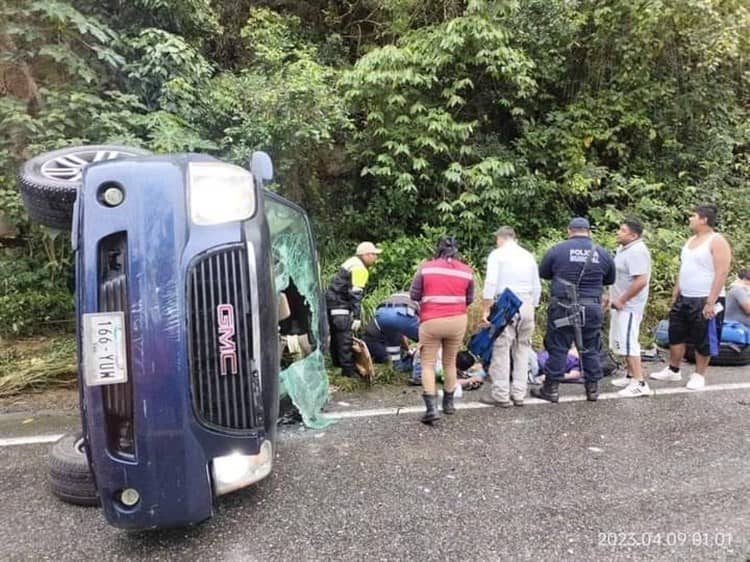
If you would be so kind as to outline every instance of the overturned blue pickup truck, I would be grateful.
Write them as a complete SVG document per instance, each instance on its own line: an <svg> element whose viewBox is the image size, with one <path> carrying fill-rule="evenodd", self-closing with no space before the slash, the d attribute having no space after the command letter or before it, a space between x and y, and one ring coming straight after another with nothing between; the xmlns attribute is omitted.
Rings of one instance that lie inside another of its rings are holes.
<svg viewBox="0 0 750 562"><path fill-rule="evenodd" d="M56 496L76 504L101 504L109 524L129 530L191 525L211 517L214 497L251 485L272 471L280 394L288 394L309 425L326 423L318 415L327 398L327 380L323 364L326 327L315 244L308 218L300 207L263 187L272 179L272 163L266 153L255 153L248 170L198 153L157 156L129 147L107 145L61 149L31 159L20 169L19 188L30 217L54 229L70 229L75 261L81 432L63 437L53 448L50 460L50 483Z"/></svg>

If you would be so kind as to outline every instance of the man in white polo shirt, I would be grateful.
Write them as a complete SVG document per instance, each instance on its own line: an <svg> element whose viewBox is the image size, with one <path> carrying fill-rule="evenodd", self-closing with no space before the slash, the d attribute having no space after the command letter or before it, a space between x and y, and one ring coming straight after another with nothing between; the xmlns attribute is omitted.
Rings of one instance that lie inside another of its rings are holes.
<svg viewBox="0 0 750 562"><path fill-rule="evenodd" d="M640 326L648 296L651 267L651 260L649 251L642 239L643 227L637 219L627 219L622 222L616 234L619 245L614 259L616 271L615 283L611 286L609 299L610 313L610 348L617 354L625 358L627 369L626 376L611 380L612 384L619 387L624 387L618 394L625 397L637 397L650 395L650 390L644 378L641 362L639 339Z"/></svg>
<svg viewBox="0 0 750 562"><path fill-rule="evenodd" d="M535 329L534 309L539 303L541 291L538 269L534 256L516 243L514 228L505 225L495 232L497 248L489 254L483 294L483 325L487 327L490 309L496 298L507 287L523 301L519 317L511 324L507 325L495 341L489 371L492 381L491 396L479 401L501 407L522 406L527 388L529 356L531 352L531 338ZM509 384L511 357L513 362L513 377L512 388Z"/></svg>

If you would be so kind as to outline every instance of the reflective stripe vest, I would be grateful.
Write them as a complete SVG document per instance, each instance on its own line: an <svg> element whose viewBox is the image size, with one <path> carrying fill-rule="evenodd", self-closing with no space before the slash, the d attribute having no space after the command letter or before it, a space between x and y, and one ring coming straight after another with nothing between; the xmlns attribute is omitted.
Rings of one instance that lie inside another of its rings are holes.
<svg viewBox="0 0 750 562"><path fill-rule="evenodd" d="M360 318L360 305L369 274L367 268L359 257L353 256L345 261L334 276L326 293L326 299L329 312L346 309L353 312L354 318Z"/></svg>
<svg viewBox="0 0 750 562"><path fill-rule="evenodd" d="M473 296L473 270L467 265L455 259L435 259L423 263L416 275L422 279L415 278L412 288L421 286L420 300L421 304L420 318L421 322L436 318L460 315L466 313L467 307ZM412 298L417 296L412 290Z"/></svg>

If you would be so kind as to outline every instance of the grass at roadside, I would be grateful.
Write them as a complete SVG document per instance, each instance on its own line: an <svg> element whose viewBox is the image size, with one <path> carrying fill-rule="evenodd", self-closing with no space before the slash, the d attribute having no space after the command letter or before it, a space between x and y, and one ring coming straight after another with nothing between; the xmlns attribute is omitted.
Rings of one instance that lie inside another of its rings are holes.
<svg viewBox="0 0 750 562"><path fill-rule="evenodd" d="M339 374L340 370L329 365L327 370L329 379L329 384L333 390L347 392L355 392L367 389L370 385L364 380L358 377L354 378L347 377L343 377ZM386 385L406 385L406 381L408 377L408 373L398 372L392 369L388 365L382 364L374 364L375 376L373 382L373 386Z"/></svg>
<svg viewBox="0 0 750 562"><path fill-rule="evenodd" d="M0 349L0 397L10 396L27 390L38 390L55 387L71 386L75 384L77 373L75 336L71 334L64 334L55 336L13 340L4 340Z"/></svg>

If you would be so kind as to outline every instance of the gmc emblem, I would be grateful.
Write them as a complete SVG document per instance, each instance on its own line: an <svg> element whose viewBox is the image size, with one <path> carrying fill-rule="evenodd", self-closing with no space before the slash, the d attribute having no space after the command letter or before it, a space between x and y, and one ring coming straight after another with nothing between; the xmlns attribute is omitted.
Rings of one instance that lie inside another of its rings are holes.
<svg viewBox="0 0 750 562"><path fill-rule="evenodd" d="M221 304L216 307L219 339L220 364L221 375L226 375L228 371L235 376L238 372L238 363L235 336L234 307L230 304Z"/></svg>

